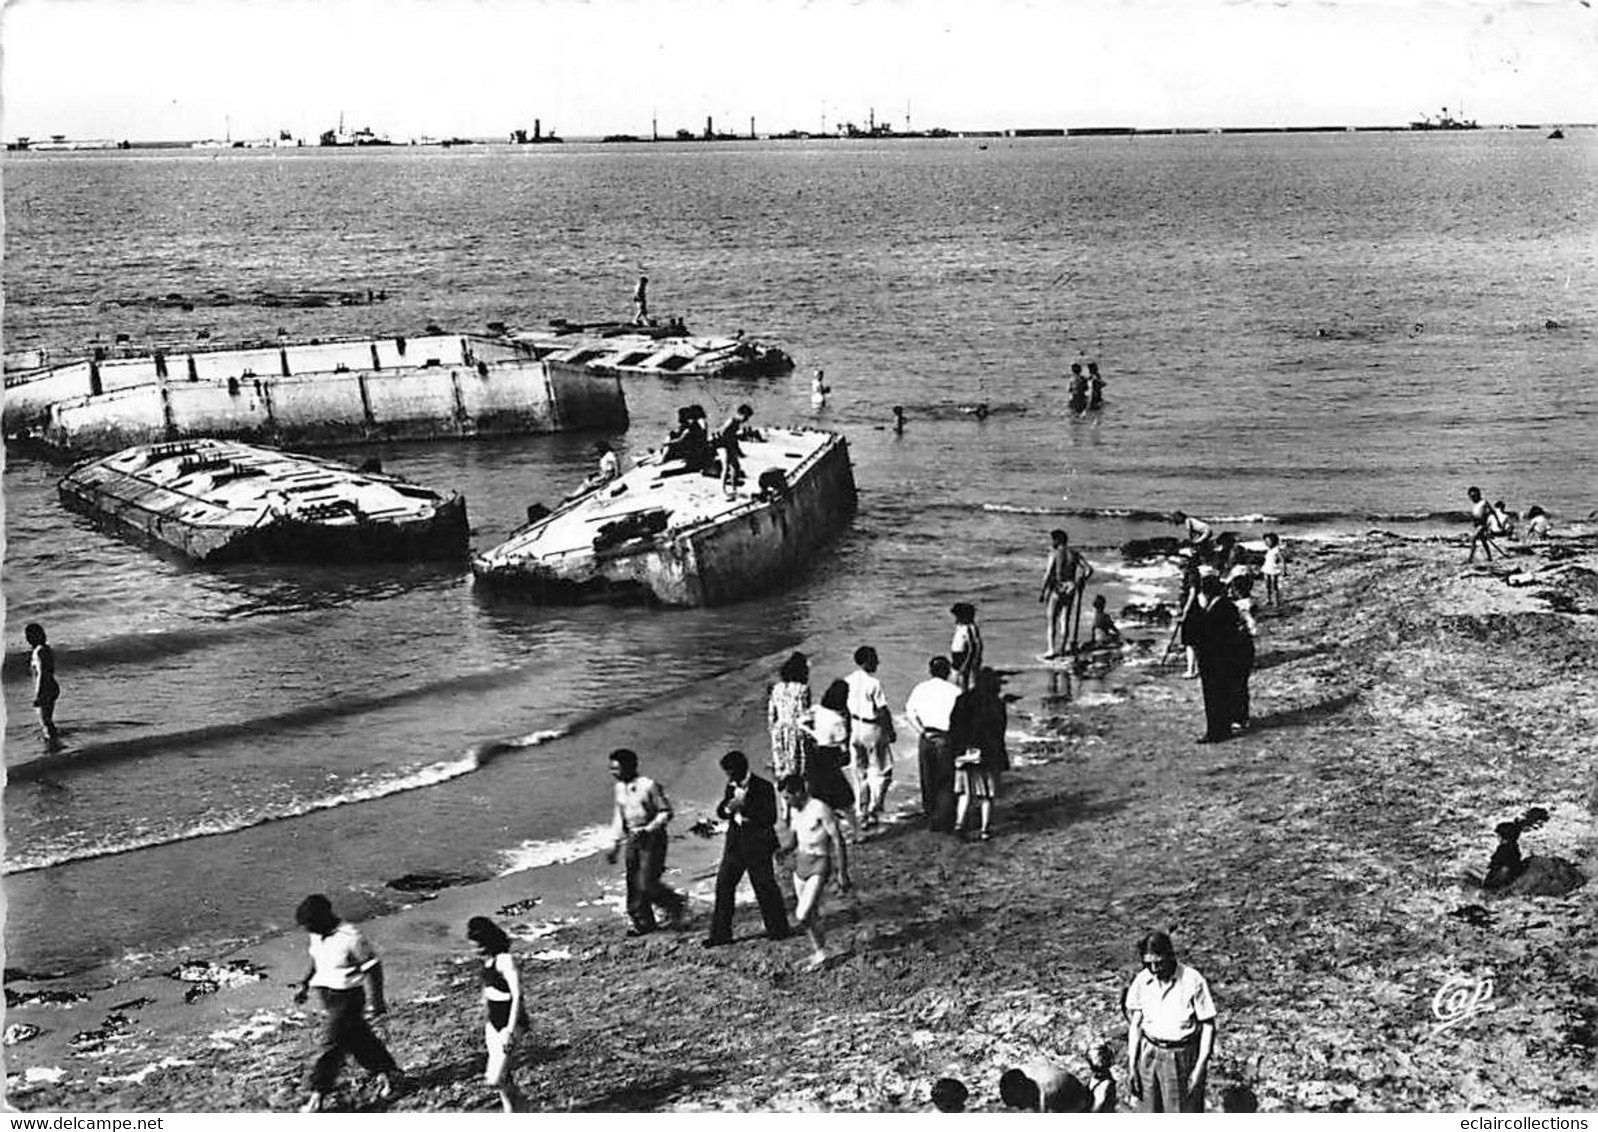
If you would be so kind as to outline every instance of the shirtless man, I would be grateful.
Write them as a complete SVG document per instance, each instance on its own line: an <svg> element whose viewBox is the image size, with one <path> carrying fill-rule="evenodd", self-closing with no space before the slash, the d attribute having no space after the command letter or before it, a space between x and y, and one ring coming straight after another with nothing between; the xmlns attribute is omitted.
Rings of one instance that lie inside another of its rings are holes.
<svg viewBox="0 0 1598 1132"><path fill-rule="evenodd" d="M1497 517L1495 509L1485 500L1479 488L1471 485L1466 492L1471 502L1471 514L1473 531L1467 560L1467 564L1474 561L1478 546L1484 551L1486 561L1491 562L1495 545L1492 538Z"/></svg>
<svg viewBox="0 0 1598 1132"><path fill-rule="evenodd" d="M645 325L648 321L647 289L648 281L647 276L641 274L633 294L634 312L634 325Z"/></svg>
<svg viewBox="0 0 1598 1132"><path fill-rule="evenodd" d="M1067 643L1068 623L1074 601L1093 574L1093 568L1084 557L1070 548L1067 533L1061 528L1051 531L1052 548L1048 560L1039 600L1047 605L1047 648L1045 660L1062 656Z"/></svg>
<svg viewBox="0 0 1598 1132"><path fill-rule="evenodd" d="M779 788L789 809L788 824L794 839L793 875L796 900L794 925L807 931L814 951L806 966L810 971L822 967L829 959L820 920L821 903L827 881L836 872L839 893L847 893L851 887L845 842L832 808L819 799L810 797L803 775L789 774L780 781Z"/></svg>

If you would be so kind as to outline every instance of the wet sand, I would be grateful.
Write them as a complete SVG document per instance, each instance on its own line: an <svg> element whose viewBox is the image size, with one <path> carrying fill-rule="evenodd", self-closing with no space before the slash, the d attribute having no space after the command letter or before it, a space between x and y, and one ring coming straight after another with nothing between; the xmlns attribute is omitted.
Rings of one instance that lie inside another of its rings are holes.
<svg viewBox="0 0 1598 1132"><path fill-rule="evenodd" d="M1298 550L1283 612L1262 614L1252 730L1228 743L1201 747L1199 687L1172 667L1133 666L1065 688L1041 666L1012 674L1012 759L991 842L966 844L921 830L907 728L890 806L899 820L853 853L856 893L828 898L829 942L847 953L821 973L801 972L805 942L765 943L753 904L740 905L736 947L702 950L719 841L688 832L704 812L678 814L668 879L696 896L687 930L624 939L619 868L594 858L443 891L405 911L362 925L384 957L392 1010L386 1033L413 1084L398 1100L380 1105L353 1066L337 1101L344 1110L484 1110L498 1105L481 1081L481 1011L463 923L489 913L516 935L534 1024L517 1076L535 1107L554 1111L924 1109L930 1081L948 1072L970 1085L974 1109L998 1108L996 1078L1015 1059L1050 1056L1082 1074L1081 1048L1106 1037L1125 1055L1118 995L1135 970L1132 943L1149 926L1171 928L1180 953L1210 979L1221 1014L1209 1096L1242 1082L1273 1110L1591 1109L1598 1106L1592 1063L1598 1019L1593 885L1561 898L1490 897L1460 879L1485 868L1495 824L1540 804L1553 816L1521 846L1592 869L1598 627L1598 539L1570 539L1487 566L1462 567L1463 542L1370 537ZM6 1049L9 1100L26 1110L286 1110L297 1106L319 1019L288 1002L306 961L297 932L213 961L244 961L265 974L184 999L194 984L159 978L109 985L9 978L9 992L84 990L85 1002L12 1007L6 1023L40 1030ZM763 713L747 705L726 718L680 722L707 748L766 751ZM1483 1011L1438 1028L1438 992L1452 980L1492 988ZM989 640L995 662L1024 649Z"/></svg>

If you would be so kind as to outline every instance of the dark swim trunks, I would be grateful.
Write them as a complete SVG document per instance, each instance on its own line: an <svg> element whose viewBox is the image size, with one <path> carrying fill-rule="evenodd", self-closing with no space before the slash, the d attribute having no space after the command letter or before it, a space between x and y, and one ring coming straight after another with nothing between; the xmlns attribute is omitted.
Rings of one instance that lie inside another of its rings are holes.
<svg viewBox="0 0 1598 1132"><path fill-rule="evenodd" d="M824 854L814 854L801 851L795 854L794 873L800 880L806 880L818 875L824 885L831 874L831 857Z"/></svg>

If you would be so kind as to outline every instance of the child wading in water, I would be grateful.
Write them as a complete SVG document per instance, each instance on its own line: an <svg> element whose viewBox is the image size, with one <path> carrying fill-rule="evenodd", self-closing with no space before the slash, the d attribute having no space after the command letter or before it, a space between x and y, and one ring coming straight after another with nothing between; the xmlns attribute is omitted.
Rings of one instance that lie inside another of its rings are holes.
<svg viewBox="0 0 1598 1132"><path fill-rule="evenodd" d="M1285 559L1278 534L1268 532L1264 537L1266 547L1262 569L1266 590L1266 604L1274 608L1280 605L1280 584L1285 572Z"/></svg>
<svg viewBox="0 0 1598 1132"><path fill-rule="evenodd" d="M1106 599L1103 593L1095 596L1093 603L1094 610L1091 631L1092 644L1096 646L1119 646L1122 642L1122 636L1106 607Z"/></svg>
<svg viewBox="0 0 1598 1132"><path fill-rule="evenodd" d="M52 648L48 645L46 631L37 622L25 625L25 639L31 649L30 666L34 689L33 702L47 741L52 747L60 744L59 732L54 720L54 709L60 694L60 689L55 676L55 660Z"/></svg>

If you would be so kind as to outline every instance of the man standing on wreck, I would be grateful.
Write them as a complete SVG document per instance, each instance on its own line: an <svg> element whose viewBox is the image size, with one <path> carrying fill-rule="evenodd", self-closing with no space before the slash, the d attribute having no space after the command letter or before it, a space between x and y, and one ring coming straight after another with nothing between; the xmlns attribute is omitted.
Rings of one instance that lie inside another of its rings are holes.
<svg viewBox="0 0 1598 1132"><path fill-rule="evenodd" d="M640 274L633 296L635 312L633 321L635 325L647 325L648 321L647 292L648 279L646 275Z"/></svg>

